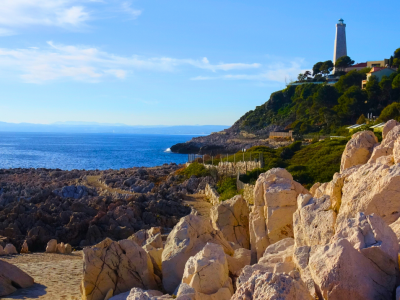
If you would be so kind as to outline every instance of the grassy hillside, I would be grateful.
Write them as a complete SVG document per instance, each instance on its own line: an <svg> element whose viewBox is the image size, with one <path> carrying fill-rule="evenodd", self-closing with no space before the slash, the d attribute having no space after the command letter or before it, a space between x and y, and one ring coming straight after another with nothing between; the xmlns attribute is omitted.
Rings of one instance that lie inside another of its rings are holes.
<svg viewBox="0 0 400 300"><path fill-rule="evenodd" d="M388 77L384 77L380 82L373 75L367 84L366 89L361 89L362 80L366 79L366 73L370 72L370 67L359 71L352 71L342 75L337 83L333 85L323 84L313 84L313 78L304 81L302 85L294 86L289 86L285 89L271 94L270 99L265 103L248 112L235 123L234 127L252 133L262 133L262 130L271 125L277 125L288 130L293 130L298 133L338 134L342 126L355 124L370 112L375 116L380 116L383 110L390 105L400 103L400 71L393 73ZM400 109L392 107L390 112L395 114L394 118L400 118ZM388 112L378 120L386 121Z"/></svg>

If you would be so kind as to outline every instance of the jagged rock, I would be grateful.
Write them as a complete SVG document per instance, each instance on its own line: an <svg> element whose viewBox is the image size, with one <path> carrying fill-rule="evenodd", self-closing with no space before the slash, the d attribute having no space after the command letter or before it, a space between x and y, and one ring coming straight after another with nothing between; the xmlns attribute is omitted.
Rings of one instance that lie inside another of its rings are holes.
<svg viewBox="0 0 400 300"><path fill-rule="evenodd" d="M394 161L394 157L393 155L389 155L387 156L383 156L376 159L376 163L382 164L384 165L391 166L395 163Z"/></svg>
<svg viewBox="0 0 400 300"><path fill-rule="evenodd" d="M293 217L294 232L296 247L306 246L323 245L328 243L335 232L336 212L332 210L332 204L330 200L330 196L325 195L320 198L312 198L311 195L298 195L298 208Z"/></svg>
<svg viewBox="0 0 400 300"><path fill-rule="evenodd" d="M367 163L371 156L374 147L378 142L378 140L374 134L370 131L363 131L353 134L351 140L347 144L342 156L341 162L341 166L340 170L343 171L346 169L356 165L363 164Z"/></svg>
<svg viewBox="0 0 400 300"><path fill-rule="evenodd" d="M294 238L286 238L278 242L267 247L263 255L260 259L257 264L249 265L244 267L238 278L237 283L237 287L248 281L251 276L257 271L276 273L289 273L295 269L295 265L292 258L294 249Z"/></svg>
<svg viewBox="0 0 400 300"><path fill-rule="evenodd" d="M399 125L400 125L396 120L390 119L392 120L387 121L384 126L382 130L382 139L385 139L388 133L395 127Z"/></svg>
<svg viewBox="0 0 400 300"><path fill-rule="evenodd" d="M240 275L241 271L245 266L250 265L251 261L251 251L247 249L243 248L238 248L240 249L236 249L233 256L226 255L226 257L228 264L229 271L232 276L236 277Z"/></svg>
<svg viewBox="0 0 400 300"><path fill-rule="evenodd" d="M308 191L298 183L294 181L292 175L284 169L278 168L274 168L260 175L256 182L254 194L254 205L252 213L250 215L250 230L253 231L250 235L251 249L253 254L252 263L256 262L255 258L259 259L267 246L287 237L293 237L293 214L297 208L297 196L300 194L308 194ZM261 224L264 218L265 225Z"/></svg>
<svg viewBox="0 0 400 300"><path fill-rule="evenodd" d="M399 268L397 260L399 250L399 246L396 235L390 227L378 216L373 214L365 216L363 213L358 213L355 218L348 219L347 222L344 222L337 224L336 233L331 242L334 242L341 239L347 239L352 244L354 248L362 253L384 272L393 276L397 276L399 272Z"/></svg>
<svg viewBox="0 0 400 300"><path fill-rule="evenodd" d="M62 241L61 243L57 244L57 253L64 254L65 254L65 245Z"/></svg>
<svg viewBox="0 0 400 300"><path fill-rule="evenodd" d="M18 253L14 245L9 243L9 244L6 245L4 249L5 254L9 255L12 254L18 254Z"/></svg>
<svg viewBox="0 0 400 300"><path fill-rule="evenodd" d="M84 258L84 267L83 278L81 288L83 300L103 300L108 291L112 288L115 295L128 291L133 287L137 287L145 289L155 289L156 286L151 259L143 249L133 241L129 240L123 240L115 242L108 238L93 247L84 248L83 252Z"/></svg>
<svg viewBox="0 0 400 300"><path fill-rule="evenodd" d="M350 218L354 217L357 212L364 212L366 215L374 213L385 219L386 224L390 224L397 220L400 216L400 197L398 197L400 182L400 165L389 166L380 164L366 164L356 168L346 179L342 189L341 204L339 212L337 216L337 223L340 223Z"/></svg>
<svg viewBox="0 0 400 300"><path fill-rule="evenodd" d="M399 138L395 141L394 145L393 154L393 159L394 163L398 164L399 162L400 164L400 138Z"/></svg>
<svg viewBox="0 0 400 300"><path fill-rule="evenodd" d="M155 248L163 248L163 242L162 240L161 233L156 233L158 234L149 237L146 241L146 245L150 245L154 247Z"/></svg>
<svg viewBox="0 0 400 300"><path fill-rule="evenodd" d="M72 246L71 245L67 243L66 245L65 243L65 252L63 253L67 254L71 254L72 252Z"/></svg>
<svg viewBox="0 0 400 300"><path fill-rule="evenodd" d="M314 299L310 295L305 285L301 280L296 272L292 272L291 275L279 273L274 273L259 271L255 271L248 280L239 287L231 299L232 300L273 300L277 299L282 300L310 300ZM350 298L342 298L346 300Z"/></svg>
<svg viewBox="0 0 400 300"><path fill-rule="evenodd" d="M213 295L216 299L229 300L233 293L232 281L229 275L228 263L224 251L223 247L217 244L207 243L203 249L194 256L189 259L186 264L182 280L182 283L185 283L192 287L199 295L199 300ZM205 297L202 296L204 293Z"/></svg>
<svg viewBox="0 0 400 300"><path fill-rule="evenodd" d="M22 245L20 253L23 254L29 253L29 250L28 245L26 241L24 241L23 245Z"/></svg>
<svg viewBox="0 0 400 300"><path fill-rule="evenodd" d="M264 251L270 243L268 237L265 219L264 212L264 206L256 206L254 205L251 212L249 216L250 237L251 247L251 251L252 255L251 260L252 263L257 263L258 259L262 257Z"/></svg>
<svg viewBox="0 0 400 300"><path fill-rule="evenodd" d="M26 288L34 284L34 279L24 272L17 267L2 260L0 260L0 297L10 294L14 292L19 288Z"/></svg>
<svg viewBox="0 0 400 300"><path fill-rule="evenodd" d="M56 253L57 251L57 240L53 239L51 240L47 243L46 252L47 253Z"/></svg>
<svg viewBox="0 0 400 300"><path fill-rule="evenodd" d="M315 193L317 190L321 185L321 183L320 182L316 182L310 189L309 191L312 196L315 196Z"/></svg>
<svg viewBox="0 0 400 300"><path fill-rule="evenodd" d="M230 245L225 239L220 231L213 229L210 221L203 219L199 216L189 215L182 218L169 235L166 242L162 257L163 286L168 293L173 293L180 283L184 272L185 265L189 258L195 255L204 248L207 242L218 244L222 246L226 254L233 255L234 251Z"/></svg>
<svg viewBox="0 0 400 300"><path fill-rule="evenodd" d="M151 229L147 230L143 229L138 231L129 237L128 239L131 240L135 241L139 246L142 246L149 242L147 240L160 233L161 235L161 228L159 227L152 227Z"/></svg>
<svg viewBox="0 0 400 300"><path fill-rule="evenodd" d="M249 249L250 247L249 224L249 211L247 203L240 194L229 200L223 202L212 207L211 212L211 218L214 228L222 232L226 240L234 243L239 245L244 248Z"/></svg>
<svg viewBox="0 0 400 300"><path fill-rule="evenodd" d="M319 299L375 299L391 299L395 288L396 280L396 275L387 274L380 269L377 265L363 254L355 249L347 239L340 239L331 244L323 246L315 246L318 248L310 258L309 265L312 276L316 286Z"/></svg>
<svg viewBox="0 0 400 300"><path fill-rule="evenodd" d="M154 271L154 272L158 277L162 278L162 256L163 248L156 248L151 245L151 244L147 244L143 246L143 248L147 253L151 259L153 265Z"/></svg>

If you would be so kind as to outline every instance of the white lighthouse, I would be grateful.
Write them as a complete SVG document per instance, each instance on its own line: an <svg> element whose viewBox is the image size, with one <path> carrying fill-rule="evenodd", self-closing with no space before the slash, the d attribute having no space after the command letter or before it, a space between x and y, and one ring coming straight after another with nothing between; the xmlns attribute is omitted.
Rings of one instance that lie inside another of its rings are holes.
<svg viewBox="0 0 400 300"><path fill-rule="evenodd" d="M336 25L336 35L334 49L334 53L333 64L335 64L337 60L338 59L343 56L347 56L346 32L345 30L346 28L346 24L344 24L344 20L341 18Z"/></svg>

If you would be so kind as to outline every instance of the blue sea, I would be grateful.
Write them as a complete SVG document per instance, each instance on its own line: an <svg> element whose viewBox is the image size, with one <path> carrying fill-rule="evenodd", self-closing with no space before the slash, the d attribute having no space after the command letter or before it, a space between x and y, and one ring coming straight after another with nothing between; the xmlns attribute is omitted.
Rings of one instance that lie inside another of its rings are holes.
<svg viewBox="0 0 400 300"><path fill-rule="evenodd" d="M0 168L58 168L63 170L84 169L89 170L100 169L98 170L128 168L141 166L148 167L157 166L167 163L174 162L178 164L187 162L187 155L170 153L168 148L177 143L186 142L195 136L189 135L151 135L129 134L113 134L89 133L85 134L69 133L22 133L0 132Z"/></svg>

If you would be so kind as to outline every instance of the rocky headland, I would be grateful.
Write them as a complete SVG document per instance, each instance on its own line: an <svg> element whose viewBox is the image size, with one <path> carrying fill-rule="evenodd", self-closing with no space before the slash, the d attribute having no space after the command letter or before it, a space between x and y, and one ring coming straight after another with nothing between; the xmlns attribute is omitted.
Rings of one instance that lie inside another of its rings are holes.
<svg viewBox="0 0 400 300"><path fill-rule="evenodd" d="M164 223L147 222L141 217L144 227L126 238L102 236L97 244L82 247L82 274L80 284L80 297L85 300L156 300L167 299L190 300L287 300L320 299L388 300L400 298L400 271L398 258L400 253L400 124L390 120L383 129L383 139L380 144L372 131L362 131L354 134L348 142L342 155L340 171L328 182L314 184L309 190L294 180L292 175L284 168L273 168L259 175L253 190L253 201L249 204L241 194L222 202L216 202L207 214L192 209L167 231ZM34 287L34 273L25 264L11 264L18 256L15 247L9 243L4 250L10 259L0 260L0 295L27 291ZM163 182L148 180L153 172L148 169L143 188L154 182L151 192L142 195L150 196L179 204L179 201L168 200L166 195L173 195L172 190L177 193L201 192L208 179L193 177L178 184L167 184L178 166L169 165L158 168L156 173L174 171ZM108 185L107 193L118 193L133 189L124 185L125 180L107 181L120 176L119 171L108 171L107 176L96 181ZM68 249L59 238L48 241L47 250L68 256L64 249ZM127 209L123 215L129 218L124 227L135 224L127 211L131 201L127 203L111 201L109 206ZM101 197L75 189L70 201L80 203L79 195L86 197ZM61 187L52 188L52 197L64 195ZM16 210L6 215L15 217L20 213ZM10 174L9 180L18 175ZM142 215L148 212L144 206ZM134 174L140 169L131 169ZM109 227L96 226L103 230Z"/></svg>

